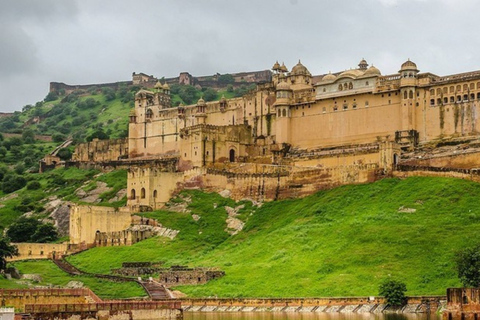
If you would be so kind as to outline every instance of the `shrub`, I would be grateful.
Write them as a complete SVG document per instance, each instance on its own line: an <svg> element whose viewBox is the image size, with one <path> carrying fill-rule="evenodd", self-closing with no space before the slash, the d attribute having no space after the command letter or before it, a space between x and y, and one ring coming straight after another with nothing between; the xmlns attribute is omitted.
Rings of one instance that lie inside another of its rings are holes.
<svg viewBox="0 0 480 320"><path fill-rule="evenodd" d="M405 294L407 290L405 283L400 281L391 279L387 279L380 284L379 289L379 295L384 296L387 303L391 305L398 306L402 305L406 302L406 298Z"/></svg>
<svg viewBox="0 0 480 320"><path fill-rule="evenodd" d="M22 188L26 185L26 179L21 176L15 174L9 173L7 173L4 177L1 186L2 191L6 193L10 193Z"/></svg>
<svg viewBox="0 0 480 320"><path fill-rule="evenodd" d="M41 184L37 181L32 181L28 182L26 186L27 190L37 190L41 188Z"/></svg>
<svg viewBox="0 0 480 320"><path fill-rule="evenodd" d="M471 247L458 251L456 254L455 260L458 276L464 287L480 287L480 243Z"/></svg>

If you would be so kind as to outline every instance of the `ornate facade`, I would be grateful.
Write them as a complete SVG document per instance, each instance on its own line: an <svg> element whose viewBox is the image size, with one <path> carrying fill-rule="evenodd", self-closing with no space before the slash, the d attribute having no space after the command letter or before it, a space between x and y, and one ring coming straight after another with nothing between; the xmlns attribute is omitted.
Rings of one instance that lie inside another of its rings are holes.
<svg viewBox="0 0 480 320"><path fill-rule="evenodd" d="M379 69L362 60L356 69L314 77L299 61L290 71L283 65L275 63L271 82L259 84L256 90L243 97L207 103L201 98L196 105L171 107L169 85L157 83L153 90L140 90L135 97L135 106L129 117L128 159L156 159L157 164L131 167L128 175L129 205L156 208L169 199L172 193L182 188L199 187L218 191L227 189L236 198L249 197L259 200L274 199L308 194L319 189L339 184L372 181L390 172L404 152L420 145L443 139L478 135L480 126L477 120L480 98L480 71L441 77L427 72L421 73L414 62L409 60L401 65L398 74L382 75ZM175 162L175 168L161 166L161 159Z"/></svg>

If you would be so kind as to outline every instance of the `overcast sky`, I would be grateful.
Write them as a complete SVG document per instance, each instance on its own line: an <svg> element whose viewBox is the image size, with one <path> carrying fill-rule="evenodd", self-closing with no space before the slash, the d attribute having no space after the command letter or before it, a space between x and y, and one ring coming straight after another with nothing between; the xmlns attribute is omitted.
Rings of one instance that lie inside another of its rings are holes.
<svg viewBox="0 0 480 320"><path fill-rule="evenodd" d="M159 77L173 77L186 70L194 76L269 69L275 61L284 62L289 69L300 59L313 75L355 68L362 57L386 74L397 72L401 64L409 58L416 63L421 71L444 75L480 69L480 38L477 34L480 9L480 0L202 0L0 0L0 112L19 110L26 104L33 104L46 96L51 81L73 84L86 84L130 80L132 72L142 72Z"/></svg>

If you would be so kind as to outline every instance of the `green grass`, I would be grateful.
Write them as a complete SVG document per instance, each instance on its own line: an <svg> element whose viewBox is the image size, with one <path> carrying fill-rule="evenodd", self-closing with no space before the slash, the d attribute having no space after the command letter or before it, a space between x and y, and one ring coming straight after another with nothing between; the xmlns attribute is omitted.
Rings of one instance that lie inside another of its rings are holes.
<svg viewBox="0 0 480 320"><path fill-rule="evenodd" d="M137 297L144 297L146 294L142 287L136 283L132 282L118 283L102 279L98 279L90 276L72 276L62 271L52 262L48 260L34 260L30 261L22 261L11 263L23 274L40 274L43 281L33 284L42 286L44 285L65 286L68 282L73 280L82 282L93 291L102 299L119 299ZM0 278L0 285L6 284L7 280L2 281ZM15 285L14 281L8 281L8 283Z"/></svg>
<svg viewBox="0 0 480 320"><path fill-rule="evenodd" d="M219 267L227 272L225 277L201 286L184 286L179 289L191 296L251 297L340 296L377 295L380 281L390 276L405 281L409 295L444 294L447 287L460 285L455 273L453 260L455 252L475 241L480 222L480 207L476 205L480 197L480 184L459 179L418 177L404 180L387 179L371 184L346 186L326 191L301 199L266 203L252 214L246 212L241 215L248 219L243 231L232 237L224 231L226 227L224 205L234 206L233 201L211 194L187 192L194 197L189 209L202 217L196 222L187 214L163 211L145 214L156 218L168 227L180 230L179 235L173 240L153 238L130 247L98 248L70 257L70 261L85 270L107 273L125 261L164 261L168 264L187 264L191 266ZM398 210L402 206L416 209L415 213L403 213Z"/></svg>

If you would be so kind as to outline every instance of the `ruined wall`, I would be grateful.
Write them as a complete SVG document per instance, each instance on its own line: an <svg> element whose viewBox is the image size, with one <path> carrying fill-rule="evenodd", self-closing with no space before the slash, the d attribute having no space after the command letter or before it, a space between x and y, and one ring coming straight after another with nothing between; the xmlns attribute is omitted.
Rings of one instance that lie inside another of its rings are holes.
<svg viewBox="0 0 480 320"><path fill-rule="evenodd" d="M114 208L95 206L88 206L76 205L71 207L70 216L70 244L79 244L83 243L87 244L91 244L95 243L95 236L97 231L102 232L113 232L126 230L131 224L131 218L130 211L127 207L118 208Z"/></svg>
<svg viewBox="0 0 480 320"><path fill-rule="evenodd" d="M211 280L223 277L225 274L225 272L217 270L206 268L186 268L181 270L177 270L173 267L169 269L160 269L159 274L159 282L165 286L190 285L203 284Z"/></svg>
<svg viewBox="0 0 480 320"><path fill-rule="evenodd" d="M49 92L57 92L61 90L64 90L67 95L74 91L79 90L87 90L93 87L98 87L99 89L108 87L116 90L119 86L126 85L128 86L133 84L133 82L131 81L119 81L121 82L107 83L94 84L80 85L69 85L64 83L58 82L50 82L50 87Z"/></svg>
<svg viewBox="0 0 480 320"><path fill-rule="evenodd" d="M67 253L68 249L68 244L42 243L15 243L18 249L19 255L7 260L11 261L29 259L45 259L60 258Z"/></svg>
<svg viewBox="0 0 480 320"><path fill-rule="evenodd" d="M128 157L128 143L127 139L102 140L94 139L93 141L86 143L82 143L77 145L72 156L72 161L77 162L103 162L114 161Z"/></svg>
<svg viewBox="0 0 480 320"><path fill-rule="evenodd" d="M97 247L116 246L121 246L125 245L128 246L149 238L155 235L151 230L122 230L124 231L104 232L95 232L95 243Z"/></svg>

